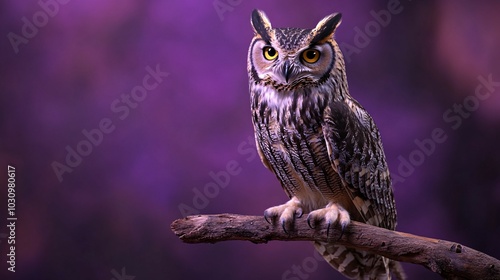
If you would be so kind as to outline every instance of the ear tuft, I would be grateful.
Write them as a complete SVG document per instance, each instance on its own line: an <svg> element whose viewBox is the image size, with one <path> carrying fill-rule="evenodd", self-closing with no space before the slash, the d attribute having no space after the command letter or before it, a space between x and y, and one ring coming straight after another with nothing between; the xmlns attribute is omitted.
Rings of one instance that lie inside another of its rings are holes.
<svg viewBox="0 0 500 280"><path fill-rule="evenodd" d="M311 32L311 33L313 37L311 41L311 44L316 44L324 41L328 39L333 36L333 34L338 26L340 25L342 15L339 13L334 13L322 19L317 25Z"/></svg>
<svg viewBox="0 0 500 280"><path fill-rule="evenodd" d="M251 19L251 23L255 33L261 36L265 41L269 43L271 41L271 37L270 33L272 28L271 24L269 20L263 11L262 11L255 9L252 13Z"/></svg>

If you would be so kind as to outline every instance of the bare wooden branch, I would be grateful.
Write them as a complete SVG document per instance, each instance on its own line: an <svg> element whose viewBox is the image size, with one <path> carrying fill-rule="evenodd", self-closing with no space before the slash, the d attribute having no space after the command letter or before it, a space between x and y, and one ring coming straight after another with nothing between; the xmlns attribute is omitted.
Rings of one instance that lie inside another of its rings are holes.
<svg viewBox="0 0 500 280"><path fill-rule="evenodd" d="M335 227L329 231L328 236L326 229L310 229L304 218L297 219L293 230L284 231L281 226L268 224L262 216L247 216L231 214L220 214L216 215L205 215L189 216L183 219L175 220L171 225L172 231L185 243L213 243L230 240L246 240L255 243L266 243L271 240L292 241L314 241L335 242L349 247L363 250L384 256L394 260L422 265L448 279L500 279L500 261L490 256L460 244L448 241L423 237L385 229L357 222L351 222L342 235L340 228Z"/></svg>

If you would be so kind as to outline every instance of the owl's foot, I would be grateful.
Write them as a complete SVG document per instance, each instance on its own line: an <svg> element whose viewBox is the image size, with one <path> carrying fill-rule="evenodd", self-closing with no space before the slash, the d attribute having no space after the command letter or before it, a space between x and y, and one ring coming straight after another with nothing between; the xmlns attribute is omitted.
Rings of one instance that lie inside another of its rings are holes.
<svg viewBox="0 0 500 280"><path fill-rule="evenodd" d="M269 208L264 211L264 217L268 223L272 224L272 222L278 217L282 227L285 232L287 232L287 228L292 230L295 217L299 218L302 216L303 212L302 206L300 202L296 197L292 197L289 201L284 204Z"/></svg>
<svg viewBox="0 0 500 280"><path fill-rule="evenodd" d="M348 212L344 208L339 205L335 203L330 203L324 208L318 209L310 212L307 218L307 222L310 228L314 228L317 222L324 221L327 226L327 236L329 235L329 231L330 227L336 223L340 224L342 232L339 238L340 239L345 229L350 222L350 216Z"/></svg>

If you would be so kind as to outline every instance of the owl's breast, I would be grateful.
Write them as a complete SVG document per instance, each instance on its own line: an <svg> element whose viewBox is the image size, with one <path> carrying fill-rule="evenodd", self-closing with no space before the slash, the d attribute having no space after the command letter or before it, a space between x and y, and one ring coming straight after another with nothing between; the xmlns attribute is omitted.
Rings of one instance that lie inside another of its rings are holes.
<svg viewBox="0 0 500 280"><path fill-rule="evenodd" d="M337 201L344 200L344 196L340 178L333 168L329 156L325 139L322 128L322 118L317 111L313 113L314 107L304 103L304 97L294 99L292 95L274 103L262 98L259 102L253 102L253 119L257 143L264 162L276 175L288 196L296 196L305 204L309 211L323 207L330 201Z"/></svg>

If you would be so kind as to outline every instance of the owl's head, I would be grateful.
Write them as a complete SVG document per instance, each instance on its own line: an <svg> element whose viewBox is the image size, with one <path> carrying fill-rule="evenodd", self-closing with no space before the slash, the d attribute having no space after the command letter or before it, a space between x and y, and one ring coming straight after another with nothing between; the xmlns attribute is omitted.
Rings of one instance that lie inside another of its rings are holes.
<svg viewBox="0 0 500 280"><path fill-rule="evenodd" d="M256 83L262 83L266 85L270 85L279 90L290 90L304 86L309 86L319 85L328 79L332 71L335 71L335 61L342 58L338 46L332 37L341 20L341 14L335 13L324 18L312 29L290 28L273 28L269 20L262 11L254 10L252 14L251 21L255 35L250 46L248 57L248 69L250 80Z"/></svg>

